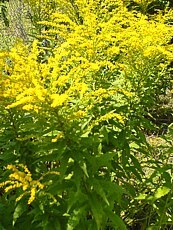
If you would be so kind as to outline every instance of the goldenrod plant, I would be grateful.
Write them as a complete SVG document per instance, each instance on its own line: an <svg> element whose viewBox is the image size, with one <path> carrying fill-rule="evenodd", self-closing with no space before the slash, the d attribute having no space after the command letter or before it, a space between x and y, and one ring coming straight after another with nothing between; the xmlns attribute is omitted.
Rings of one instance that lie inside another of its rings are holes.
<svg viewBox="0 0 173 230"><path fill-rule="evenodd" d="M9 50L2 50L0 54L0 159L1 166L0 187L0 225L4 229L93 229L165 229L172 225L172 147L171 143L172 126L167 127L169 131L164 137L159 137L163 146L155 147L149 134L158 130L152 122L152 109L158 107L160 96L171 90L171 67L173 59L172 30L173 10L168 7L152 15L129 6L129 2L121 0L75 0L51 1L55 6L52 10L45 12L48 1L28 1L24 4L29 4L33 10L44 9L36 22L41 30L33 42L27 44L19 41ZM147 0L146 6L152 2Z"/></svg>

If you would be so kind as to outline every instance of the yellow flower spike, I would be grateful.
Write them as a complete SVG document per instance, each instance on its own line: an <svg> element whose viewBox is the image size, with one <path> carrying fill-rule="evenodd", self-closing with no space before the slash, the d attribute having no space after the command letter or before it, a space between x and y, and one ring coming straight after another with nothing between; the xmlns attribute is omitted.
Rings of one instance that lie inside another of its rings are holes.
<svg viewBox="0 0 173 230"><path fill-rule="evenodd" d="M10 173L9 178L12 179L20 180L20 177L18 173L17 172L15 173L11 174Z"/></svg>
<svg viewBox="0 0 173 230"><path fill-rule="evenodd" d="M46 172L48 173L44 174L44 176L47 175L51 175L49 174L56 175L60 175L60 172L56 171L49 171L51 172Z"/></svg>
<svg viewBox="0 0 173 230"><path fill-rule="evenodd" d="M68 100L69 96L66 94L59 94L61 95L57 94L53 94L52 96L51 94L51 97L53 101L51 105L51 107L56 108L54 107L61 106Z"/></svg>
<svg viewBox="0 0 173 230"><path fill-rule="evenodd" d="M70 90L79 92L79 93L82 97L84 94L88 89L88 87L86 83L76 83L74 87L73 88L72 86Z"/></svg>
<svg viewBox="0 0 173 230"><path fill-rule="evenodd" d="M63 132L59 132L56 137L51 140L51 142L55 143L56 142L60 139L64 137L64 133Z"/></svg>
<svg viewBox="0 0 173 230"><path fill-rule="evenodd" d="M37 181L36 180L32 180L30 184L31 187L36 187L37 185Z"/></svg>
<svg viewBox="0 0 173 230"><path fill-rule="evenodd" d="M84 111L80 110L76 112L75 111L74 115L76 118L80 118L84 117L87 113Z"/></svg>
<svg viewBox="0 0 173 230"><path fill-rule="evenodd" d="M11 184L10 186L6 187L4 191L6 192L6 193L14 188Z"/></svg>
<svg viewBox="0 0 173 230"><path fill-rule="evenodd" d="M10 183L12 181L7 181L0 183L0 188L1 188Z"/></svg>
<svg viewBox="0 0 173 230"><path fill-rule="evenodd" d="M111 120L110 119L116 118L121 124L124 124L124 118L119 114L113 112L109 112L111 113L108 113L102 116L97 120L95 124L97 124L98 126L99 122Z"/></svg>
<svg viewBox="0 0 173 230"><path fill-rule="evenodd" d="M124 124L124 118L119 114L115 113L114 116L114 117L118 119L118 121L122 124Z"/></svg>
<svg viewBox="0 0 173 230"><path fill-rule="evenodd" d="M16 188L22 187L22 182L17 182L13 185L15 189Z"/></svg>
<svg viewBox="0 0 173 230"><path fill-rule="evenodd" d="M16 198L16 202L20 201L28 192L26 192L20 195L20 196Z"/></svg>
<svg viewBox="0 0 173 230"><path fill-rule="evenodd" d="M134 94L130 92L122 89L118 91L122 92L125 96L129 97L132 97L133 95Z"/></svg>
<svg viewBox="0 0 173 230"><path fill-rule="evenodd" d="M37 186L41 189L43 189L45 187L44 184L43 184L38 181L37 184Z"/></svg>
<svg viewBox="0 0 173 230"><path fill-rule="evenodd" d="M114 47L116 46L112 47L107 50L108 56L113 55L118 55L120 52L120 48L118 47Z"/></svg>
<svg viewBox="0 0 173 230"><path fill-rule="evenodd" d="M16 169L17 168L13 165L7 165L7 169L15 171Z"/></svg>
<svg viewBox="0 0 173 230"><path fill-rule="evenodd" d="M28 105L24 105L22 108L23 110L27 110L28 111L33 110L34 106L30 104L26 104Z"/></svg>
<svg viewBox="0 0 173 230"><path fill-rule="evenodd" d="M57 142L57 140L58 139L54 138L50 141L53 143Z"/></svg>
<svg viewBox="0 0 173 230"><path fill-rule="evenodd" d="M8 186L9 187L6 187L4 191L7 192L13 189L15 189L23 186L22 185L22 184L17 182L13 184Z"/></svg>
<svg viewBox="0 0 173 230"><path fill-rule="evenodd" d="M29 174L27 175L30 176L31 176L31 174L27 167L25 165L24 168L25 173Z"/></svg>
<svg viewBox="0 0 173 230"><path fill-rule="evenodd" d="M25 180L29 182L33 181L32 180L31 174L29 175L28 173L25 177Z"/></svg>
<svg viewBox="0 0 173 230"><path fill-rule="evenodd" d="M32 203L35 199L36 195L36 188L32 187L30 193L30 197L28 201L28 205Z"/></svg>
<svg viewBox="0 0 173 230"><path fill-rule="evenodd" d="M22 184L24 185L22 186L23 190L24 191L28 189L29 187L29 183L26 182Z"/></svg>

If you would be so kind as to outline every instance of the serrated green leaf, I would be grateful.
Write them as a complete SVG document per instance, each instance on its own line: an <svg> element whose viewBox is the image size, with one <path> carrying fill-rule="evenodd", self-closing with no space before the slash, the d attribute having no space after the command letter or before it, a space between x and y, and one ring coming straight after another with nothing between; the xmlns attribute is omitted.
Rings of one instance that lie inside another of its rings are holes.
<svg viewBox="0 0 173 230"><path fill-rule="evenodd" d="M18 203L14 211L13 216L13 226L14 226L17 220L26 210L26 205L24 205L24 204L20 202L21 203Z"/></svg>

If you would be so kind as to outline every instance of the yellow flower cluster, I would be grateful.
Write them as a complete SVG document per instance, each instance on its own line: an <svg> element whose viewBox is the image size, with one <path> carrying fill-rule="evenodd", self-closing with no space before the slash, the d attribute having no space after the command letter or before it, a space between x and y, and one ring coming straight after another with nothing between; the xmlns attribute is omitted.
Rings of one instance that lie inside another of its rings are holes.
<svg viewBox="0 0 173 230"><path fill-rule="evenodd" d="M6 72L1 80L3 85L3 91L1 96L5 98L9 98L13 99L12 103L8 104L6 108L9 109L15 107L19 107L19 106L25 110L34 110L38 112L40 105L39 103L43 103L47 94L47 90L44 85L43 81L41 81L40 73L42 69L38 64L38 56L40 51L39 51L36 40L33 44L31 52L28 52L28 48L22 44L18 44L16 47L12 48L10 52L6 55L5 60L2 64L2 67L6 69Z"/></svg>
<svg viewBox="0 0 173 230"><path fill-rule="evenodd" d="M114 118L118 120L120 123L124 124L124 120L122 116L120 114L114 113L110 112L112 113L108 113L104 115L99 118L98 122L107 121Z"/></svg>
<svg viewBox="0 0 173 230"><path fill-rule="evenodd" d="M22 164L15 165L11 165L11 164L7 166L7 170L13 171L12 172L9 176L9 180L8 180L4 182L0 183L0 188L5 187L4 191L7 192L20 188L24 191L16 198L16 202L20 201L25 195L29 195L28 204L30 204L36 199L36 195L39 191L42 195L50 197L54 202L56 202L56 198L52 195L50 193L46 193L44 190L44 189L46 185L40 182L45 176L50 175L59 175L60 173L56 171L47 171L49 172L43 174L39 179L40 180L33 180L32 176L30 172L26 166Z"/></svg>
<svg viewBox="0 0 173 230"><path fill-rule="evenodd" d="M52 96L51 94L51 98L53 101L51 105L51 106L55 108L55 107L60 106L62 106L68 99L68 95L66 94L60 94L62 95L57 94L53 94Z"/></svg>
<svg viewBox="0 0 173 230"><path fill-rule="evenodd" d="M80 110L74 113L74 117L81 118L85 116L86 114L86 112L84 111Z"/></svg>
<svg viewBox="0 0 173 230"><path fill-rule="evenodd" d="M123 0L114 1L102 0L77 0L74 2L69 0L55 1L58 10L50 15L50 20L39 22L39 24L47 25L50 29L46 30L44 35L49 37L53 35L56 45L54 49L52 49L53 55L47 58L46 62L42 63L41 57L43 50L38 41L34 41L31 48L21 44L18 44L7 53L0 53L0 69L6 71L0 80L1 86L0 93L0 97L4 99L7 110L16 107L27 111L40 113L46 110L53 111L58 110L58 113L62 113L64 118L71 117L82 117L82 113L76 113L80 105L85 102L82 111L88 112L84 109L91 103L96 104L120 91L129 98L132 94L128 92L134 87L129 83L119 90L114 87L110 86L110 80L114 85L117 81L121 88L120 82L124 82L128 81L128 77L143 71L146 65L148 67L152 60L154 63L163 58L169 62L173 59L173 47L168 44L173 35L172 26L165 22L167 14L171 15L171 10L163 15L155 18L149 19L144 15L134 11L130 11L126 8ZM110 87L104 86L109 82ZM51 1L46 0L46 4ZM35 3L30 0L31 4Z"/></svg>
<svg viewBox="0 0 173 230"><path fill-rule="evenodd" d="M101 116L97 119L93 121L89 127L89 129L91 129L96 126L98 126L101 122L105 121L109 121L110 120L115 119L120 123L123 125L125 124L125 118L121 115L117 113L111 112L107 113L106 114Z"/></svg>
<svg viewBox="0 0 173 230"><path fill-rule="evenodd" d="M9 180L6 181L2 183L0 183L0 187L2 187L6 186L5 191L6 192L19 188L22 188L23 192L19 197L17 197L16 201L18 201L25 195L29 194L30 196L28 202L28 204L30 204L34 201L36 197L36 193L44 188L44 184L40 183L40 181L31 179L33 178L30 172L27 167L21 164L17 165L19 166L9 165L7 166L7 170L11 170L12 172L9 176Z"/></svg>

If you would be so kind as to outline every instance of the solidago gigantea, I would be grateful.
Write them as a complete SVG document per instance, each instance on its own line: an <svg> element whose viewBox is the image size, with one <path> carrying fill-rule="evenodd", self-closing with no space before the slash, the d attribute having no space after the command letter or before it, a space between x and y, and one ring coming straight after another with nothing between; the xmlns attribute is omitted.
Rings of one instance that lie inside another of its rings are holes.
<svg viewBox="0 0 173 230"><path fill-rule="evenodd" d="M149 19L145 16L135 11L131 12L125 6L123 1L92 1L83 1L79 0L73 1L67 0L65 1L56 1L58 10L50 15L50 21L41 21L38 23L49 27L48 31L43 31L47 37L54 40L56 45L46 62L42 62L41 57L43 50L38 41L33 41L32 48L19 44L10 50L8 54L2 54L1 70L5 70L2 75L1 83L3 84L1 95L6 102L6 108L8 109L16 107L28 111L39 113L47 110L52 111L57 110L63 115L64 119L80 118L76 113L82 105L83 116L87 116L88 112L88 106L93 100L95 105L108 98L110 99L111 95L119 94L118 88L127 91L126 96L131 94L129 91L133 90L133 76L139 75L146 73L145 80L149 75L148 71L153 71L150 65L157 66L161 61L165 63L164 68L172 61L172 46L167 44L173 35L171 26L164 22L164 17ZM102 89L105 93L102 95L97 92ZM119 82L127 81L126 86ZM166 13L171 15L170 11ZM142 77L139 81L143 81Z"/></svg>
<svg viewBox="0 0 173 230"><path fill-rule="evenodd" d="M77 166L79 158L79 171L75 171L74 166L70 178L75 179L75 174L81 171L81 177L76 177L83 182L77 184L77 188L88 182L92 171L92 179L97 181L100 168L90 166L86 160L104 157L104 153L108 153L108 160L117 159L122 151L125 156L130 157L128 146L131 136L125 136L122 144L118 143L121 135L134 135L129 132L120 132L129 129L136 128L135 122L129 125L128 120L132 102L136 102L140 97L136 98L136 84L142 90L142 84L148 81L149 77L155 81L155 77L161 68L167 68L172 59L172 47L169 43L173 33L166 14L172 14L169 12L151 19L138 12L128 10L124 5L124 1L108 0L98 1L66 0L56 2L58 10L49 16L49 20L40 21L39 24L48 28L43 34L48 39L53 40L55 46L44 60L44 49L36 39L30 47L19 43L8 52L1 52L0 59L1 79L0 98L5 109L14 112L23 113L33 118L33 128L26 138L27 125L21 128L21 135L16 138L18 142L28 141L31 146L36 144L47 147L51 158L50 163L54 163L54 158L61 163L55 162L57 168L63 169L63 164L66 164L68 157L74 156L74 161ZM28 203L30 204L41 194L46 195L46 185L51 185L51 180L42 182L42 177L34 180L28 169L23 166L9 165L8 169L12 171L7 181L0 183L6 192L17 189L20 193L16 201L20 200L24 195L29 195ZM74 181L75 189L68 188L61 197L66 206L68 201L73 198L69 191L76 193L76 185ZM104 141L104 128L116 142L104 146ZM48 153L37 151L34 156L39 161L38 168L42 165L44 157ZM87 196L97 191L97 184L90 182L88 187ZM100 166L109 172L99 180L108 180L112 169ZM104 193L100 190L104 197L98 197L99 201L105 200ZM61 175L60 182L64 182L65 175ZM83 170L86 177L84 182L82 176ZM36 130L38 126L41 130L41 134ZM30 142L30 137L37 139ZM110 203L114 201L111 194ZM47 194L56 202L55 198ZM114 204L109 208L112 211ZM109 158L109 146L111 158ZM111 179L116 180L116 176ZM42 120L47 121L43 124ZM64 144L68 147L63 148Z"/></svg>

